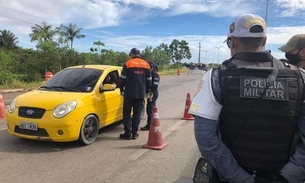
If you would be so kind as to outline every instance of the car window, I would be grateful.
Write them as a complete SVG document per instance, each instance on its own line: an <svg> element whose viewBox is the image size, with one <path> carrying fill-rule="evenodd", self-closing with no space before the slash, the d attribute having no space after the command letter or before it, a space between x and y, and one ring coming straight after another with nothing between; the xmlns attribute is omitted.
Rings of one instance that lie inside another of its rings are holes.
<svg viewBox="0 0 305 183"><path fill-rule="evenodd" d="M115 84L116 88L118 87L119 74L117 70L113 71L112 71L107 74L103 82L103 84Z"/></svg>
<svg viewBox="0 0 305 183"><path fill-rule="evenodd" d="M53 78L39 88L42 90L53 90L68 91L87 92L91 92L95 86L102 73L102 70L93 69L85 68L74 68L70 69L66 69L53 76Z"/></svg>

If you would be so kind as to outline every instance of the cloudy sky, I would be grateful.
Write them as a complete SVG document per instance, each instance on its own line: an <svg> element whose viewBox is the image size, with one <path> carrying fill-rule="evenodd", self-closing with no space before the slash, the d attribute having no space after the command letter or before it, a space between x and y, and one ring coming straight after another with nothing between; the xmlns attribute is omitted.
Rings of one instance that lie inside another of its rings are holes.
<svg viewBox="0 0 305 183"><path fill-rule="evenodd" d="M31 27L44 21L55 28L62 24L67 25L70 23L76 24L78 28L83 28L82 33L87 37L74 40L74 48L80 52L88 52L93 45L93 42L99 40L105 43L105 48L120 51L128 52L132 47L136 47L141 50L148 46L156 47L162 43L170 44L173 39L184 40L188 42L193 56L189 62L197 63L199 59L199 42L201 46L200 53L200 62L215 62L222 61L229 57L229 50L224 42L228 32L228 28L235 16L245 13L254 13L259 15L267 20L267 42L266 49L270 49L276 58L284 58L284 54L279 51L278 47L282 45L293 35L299 33L305 33L305 1L301 0L189 0L39 0L0 0L0 30L6 29L9 30L18 37L18 46L25 48L35 48L35 43L30 42Z"/></svg>

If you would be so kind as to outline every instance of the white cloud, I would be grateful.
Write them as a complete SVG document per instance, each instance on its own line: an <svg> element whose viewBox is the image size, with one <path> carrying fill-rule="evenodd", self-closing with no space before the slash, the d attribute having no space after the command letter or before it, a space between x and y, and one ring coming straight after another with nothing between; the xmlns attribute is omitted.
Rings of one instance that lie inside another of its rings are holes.
<svg viewBox="0 0 305 183"><path fill-rule="evenodd" d="M262 8L257 6L253 6L253 0L252 2L248 2L243 0L234 0L236 1L230 0L215 1L209 0L195 0L191 1L186 1L182 3L176 3L168 14L173 15L177 15L189 13L205 13L211 16L218 17L234 17L242 13L249 12L255 12L258 8Z"/></svg>
<svg viewBox="0 0 305 183"><path fill-rule="evenodd" d="M247 12L264 12L262 4L268 0L172 0L72 0L45 0L41 1L25 0L12 0L6 1L2 0L0 3L0 19L1 29L8 29L17 36L20 45L34 48L34 43L30 43L29 35L31 32L31 27L44 21L50 24L54 27L64 24L73 23L87 31L105 27L118 26L125 24L139 24L139 22L144 22L155 16L174 16L184 14L201 13L209 16L231 18L239 14ZM157 46L162 43L170 44L173 39L186 40L189 44L193 57L193 62L198 62L199 43L200 41L202 50L210 50L206 53L201 51L201 60L208 59L217 62L219 53L219 60L223 60L229 57L229 50L223 42L226 36L202 35L187 35L175 36L170 33L163 37L152 37L140 35L118 36L111 32L105 32L101 31L97 34L92 33L91 37L100 38L106 44L106 48L128 52L130 48L136 46L143 50L147 46ZM278 52L277 47L283 44L293 35L297 33L302 33L305 27L291 27L272 27L268 28L268 39L266 48L271 48L274 54L282 57L284 53ZM305 4L302 0L273 0L269 2L271 12L277 12L282 16L295 16L304 14ZM88 51L92 45L85 44L81 45L75 44L75 49ZM219 50L214 46L223 46ZM279 16L276 13L272 16Z"/></svg>
<svg viewBox="0 0 305 183"><path fill-rule="evenodd" d="M282 16L286 17L290 17L294 16L298 14L302 14L304 15L305 6L305 2L302 0L277 0L273 2L276 5L284 9L282 10L284 11L280 12Z"/></svg>

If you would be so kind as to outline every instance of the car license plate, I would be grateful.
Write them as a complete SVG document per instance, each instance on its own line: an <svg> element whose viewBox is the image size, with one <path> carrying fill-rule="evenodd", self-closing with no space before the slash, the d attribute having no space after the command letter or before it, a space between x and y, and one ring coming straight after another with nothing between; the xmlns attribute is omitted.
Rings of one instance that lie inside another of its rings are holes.
<svg viewBox="0 0 305 183"><path fill-rule="evenodd" d="M19 128L24 129L37 131L37 123L29 122L20 122L19 124Z"/></svg>

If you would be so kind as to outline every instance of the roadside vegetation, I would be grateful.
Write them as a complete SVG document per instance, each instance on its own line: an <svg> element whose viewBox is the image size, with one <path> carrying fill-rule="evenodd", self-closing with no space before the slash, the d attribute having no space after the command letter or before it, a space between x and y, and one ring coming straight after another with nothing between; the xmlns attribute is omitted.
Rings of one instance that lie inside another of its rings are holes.
<svg viewBox="0 0 305 183"><path fill-rule="evenodd" d="M93 42L92 46L88 52L78 52L74 50L73 45L77 39L85 39L87 35L81 34L82 28L78 28L76 24L61 25L55 28L43 21L41 24L35 24L35 26L31 27L32 33L29 34L31 41L36 43L36 49L31 49L23 48L18 46L18 37L8 30L0 30L0 89L25 88L38 87L44 80L45 71L51 71L55 74L64 68L77 65L94 64L112 65L123 66L124 62L129 59L128 53L115 51L110 49L105 49L105 44L100 40ZM190 60L192 57L188 43L184 40L173 39L169 45L163 43L156 47L147 46L141 53L141 57L149 61L154 61L159 67L161 75L177 74L177 68L182 69L191 65L196 67L196 64L190 63L181 63L181 61L186 59ZM202 63L199 67L206 67Z"/></svg>
<svg viewBox="0 0 305 183"><path fill-rule="evenodd" d="M1 90L12 89L27 89L29 90L34 89L38 87L42 84L43 84L44 80L45 79L41 79L41 80L33 82L22 82L18 80L12 80L12 82L3 84L4 85L0 85L0 93L1 91ZM165 69L160 72L159 73L161 77L173 75L177 75L177 71L178 69ZM187 73L188 69L185 67L183 67L180 69L179 70L181 74L183 74Z"/></svg>

